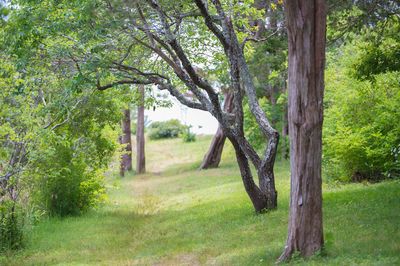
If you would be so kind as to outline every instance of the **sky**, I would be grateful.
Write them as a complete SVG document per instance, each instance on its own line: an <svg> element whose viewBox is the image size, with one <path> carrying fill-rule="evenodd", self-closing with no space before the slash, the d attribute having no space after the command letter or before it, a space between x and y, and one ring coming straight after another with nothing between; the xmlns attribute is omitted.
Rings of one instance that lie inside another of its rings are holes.
<svg viewBox="0 0 400 266"><path fill-rule="evenodd" d="M169 108L156 108L154 112L153 109L145 110L145 114L148 120L153 121L164 121L172 119L178 119L184 124L192 126L191 131L197 134L207 134L211 135L215 133L218 127L218 123L216 119L208 112L190 108L186 107L181 104L176 100L171 97L170 98L172 104L173 102L173 106Z"/></svg>

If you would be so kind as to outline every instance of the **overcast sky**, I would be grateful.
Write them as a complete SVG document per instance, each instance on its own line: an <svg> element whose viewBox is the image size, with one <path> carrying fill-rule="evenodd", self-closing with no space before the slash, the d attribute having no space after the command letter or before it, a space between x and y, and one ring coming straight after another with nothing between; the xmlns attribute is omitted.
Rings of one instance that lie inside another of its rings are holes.
<svg viewBox="0 0 400 266"><path fill-rule="evenodd" d="M156 108L155 112L153 109L144 111L149 121L163 121L171 119L179 119L183 123L187 125L192 125L191 131L197 134L213 134L217 131L218 124L217 120L209 113L204 111L189 108L185 107L181 104L175 100L171 100L173 106L169 108Z"/></svg>

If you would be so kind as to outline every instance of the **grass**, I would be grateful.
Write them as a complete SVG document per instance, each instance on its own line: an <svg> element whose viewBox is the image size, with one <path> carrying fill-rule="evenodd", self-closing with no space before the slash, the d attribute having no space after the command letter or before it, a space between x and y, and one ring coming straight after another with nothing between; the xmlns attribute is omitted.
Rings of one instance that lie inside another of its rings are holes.
<svg viewBox="0 0 400 266"><path fill-rule="evenodd" d="M109 203L82 216L63 219L52 218L41 222L32 230L25 250L4 255L0 259L0 265L273 265L283 248L286 236L288 211L289 172L287 163L277 162L276 173L279 202L278 210L262 215L255 215L244 191L231 147L225 147L221 168L199 172L197 168L210 142L210 137L201 137L194 143L183 143L179 139L149 142L147 146L147 163L149 174L137 176L129 175L124 178L108 178ZM326 247L323 253L307 260L295 258L290 265L400 265L400 184L399 179L375 184L354 184L339 186L324 185L324 224Z"/></svg>

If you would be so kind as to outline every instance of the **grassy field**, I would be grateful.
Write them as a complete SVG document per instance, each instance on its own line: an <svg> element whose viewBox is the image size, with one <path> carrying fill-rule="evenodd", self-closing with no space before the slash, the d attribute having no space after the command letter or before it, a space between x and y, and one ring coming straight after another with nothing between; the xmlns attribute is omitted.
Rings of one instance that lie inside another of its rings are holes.
<svg viewBox="0 0 400 266"><path fill-rule="evenodd" d="M3 255L0 259L0 265L273 265L283 248L287 231L289 178L288 163L279 161L276 166L276 173L279 204L278 210L262 215L255 215L242 185L231 147L225 149L220 169L201 171L197 168L210 142L210 137L202 137L197 142L184 144L180 139L150 142L147 146L147 163L149 174L137 176L129 175L124 178L108 177L109 200L107 204L82 216L63 219L46 219L33 228L26 248L16 253ZM376 184L324 185L324 224L326 247L322 253L308 260L296 258L290 264L297 265L400 265L400 181L396 180Z"/></svg>

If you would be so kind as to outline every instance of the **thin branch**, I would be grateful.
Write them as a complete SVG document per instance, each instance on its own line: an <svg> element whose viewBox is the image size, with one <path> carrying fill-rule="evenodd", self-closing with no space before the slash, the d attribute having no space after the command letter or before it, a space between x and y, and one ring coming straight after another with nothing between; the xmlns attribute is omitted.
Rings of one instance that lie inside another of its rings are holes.
<svg viewBox="0 0 400 266"><path fill-rule="evenodd" d="M127 65L122 64L117 62L113 62L113 65L115 65L117 69L121 70L121 69L130 71L142 76L147 77L154 77L161 78L167 80L168 80L168 78L158 73L152 72L144 72L140 70L137 68Z"/></svg>
<svg viewBox="0 0 400 266"><path fill-rule="evenodd" d="M121 80L104 85L101 86L99 82L98 81L96 89L101 91L114 87L118 85L133 84L138 84L147 85L152 84L155 82L148 80L141 80L132 78L132 79L125 80Z"/></svg>
<svg viewBox="0 0 400 266"><path fill-rule="evenodd" d="M121 59L119 62L121 64L124 62L129 55L134 44L133 44L129 45L129 46L125 54Z"/></svg>
<svg viewBox="0 0 400 266"><path fill-rule="evenodd" d="M279 32L279 29L278 29L266 37L264 38L258 38L250 36L246 37L243 41L241 45L241 48L243 52L246 43L250 41L255 42L262 42L266 41L273 36Z"/></svg>
<svg viewBox="0 0 400 266"><path fill-rule="evenodd" d="M163 26L168 43L174 51L182 63L183 66L193 83L206 91L213 105L212 112L217 118L218 120L222 119L222 112L218 97L218 95L210 84L201 78L196 72L193 67L182 48L176 39L174 34L171 32L170 27L167 22L167 19L165 14L157 0L148 0L151 6L157 13Z"/></svg>
<svg viewBox="0 0 400 266"><path fill-rule="evenodd" d="M198 110L208 111L205 105L204 104L192 101L185 97L184 95L171 85L169 84L161 84L157 87L161 90L168 90L172 96L173 96L180 102L184 105L190 107L188 108L200 109Z"/></svg>

